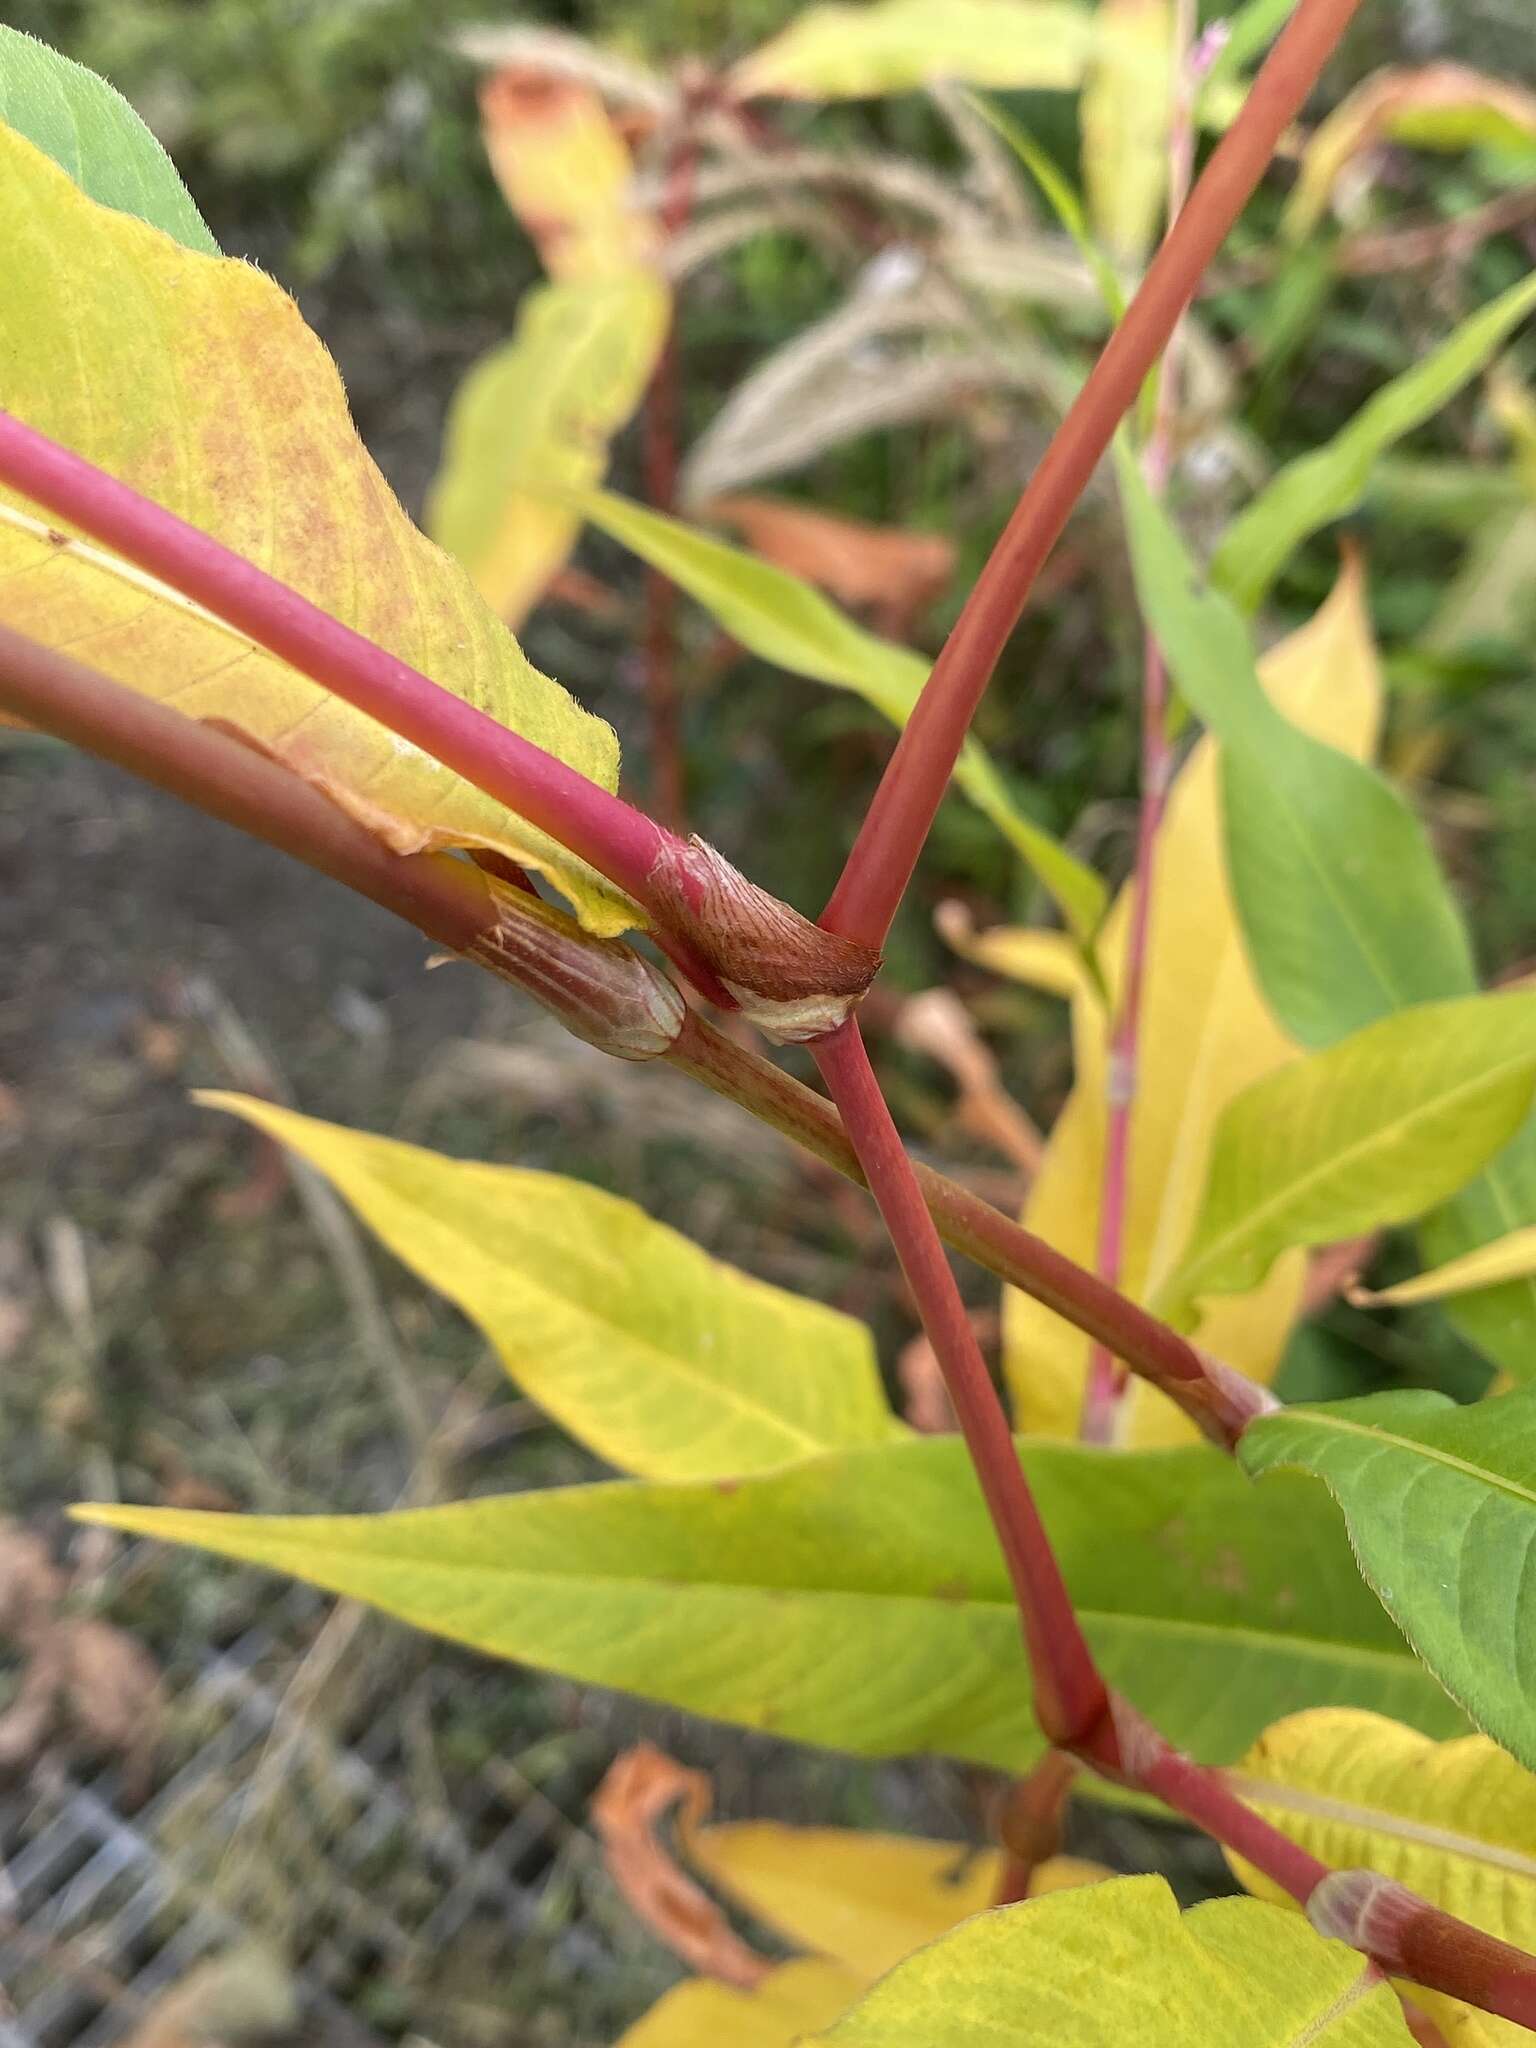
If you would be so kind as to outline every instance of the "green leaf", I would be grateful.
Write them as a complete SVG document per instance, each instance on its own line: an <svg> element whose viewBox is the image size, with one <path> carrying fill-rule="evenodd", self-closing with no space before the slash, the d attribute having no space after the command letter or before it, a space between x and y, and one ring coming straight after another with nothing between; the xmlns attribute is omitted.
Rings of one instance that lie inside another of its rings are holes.
<svg viewBox="0 0 1536 2048"><path fill-rule="evenodd" d="M1113 322L1123 319L1127 304L1121 282L1095 236L1080 198L1050 156L1008 112L981 94L967 94L970 104L1007 144L1039 187L1060 224L1086 263Z"/></svg>
<svg viewBox="0 0 1536 2048"><path fill-rule="evenodd" d="M1000 2048L1037 2042L1055 2048L1206 2048L1238 2042L1247 2048L1412 2048L1396 1993L1363 1956L1339 1943L1322 1940L1297 1914L1255 1900L1217 1899L1183 1913L1164 1878L1129 1877L977 1915L899 1965L816 2040L832 2048Z"/></svg>
<svg viewBox="0 0 1536 2048"><path fill-rule="evenodd" d="M737 95L823 100L870 97L913 91L937 80L1014 89L1072 89L1081 81L1095 36L1091 13L1067 0L872 0L864 5L828 4L805 9L776 37L736 65L729 78Z"/></svg>
<svg viewBox="0 0 1536 2048"><path fill-rule="evenodd" d="M99 76L32 37L0 23L0 121L28 139L60 166L90 198L164 231L189 249L216 256L218 248L168 155L123 96Z"/></svg>
<svg viewBox="0 0 1536 2048"><path fill-rule="evenodd" d="M0 405L295 588L305 597L607 789L617 785L617 739L531 663L458 565L413 527L358 438L336 368L288 295L252 265L191 250L137 219L95 202L24 136L0 126L0 241L6 268L0 298ZM360 711L114 557L46 521L18 494L0 491L0 620L47 646L87 646L94 668L197 719L220 721L315 784L396 852L459 846L493 848L552 877L591 929L612 934L637 922L635 906L562 845Z"/></svg>
<svg viewBox="0 0 1536 2048"><path fill-rule="evenodd" d="M852 690L898 727L904 725L927 677L928 666L919 655L865 631L808 583L759 557L608 492L590 490L577 500L583 513L594 524L686 591L735 639L761 659L808 678ZM999 829L1057 903L1070 929L1086 949L1107 907L1107 889L1097 875L1015 807L994 764L977 743L968 740L955 771L956 784Z"/></svg>
<svg viewBox="0 0 1536 2048"><path fill-rule="evenodd" d="M1322 1480L1342 1506L1361 1569L1420 1657L1477 1724L1528 1767L1536 1768L1536 1392L1524 1389L1465 1409L1430 1391L1400 1392L1260 1418L1245 1431L1237 1449L1244 1468L1257 1475L1297 1468Z"/></svg>
<svg viewBox="0 0 1536 2048"><path fill-rule="evenodd" d="M769 1475L696 1486L612 1483L373 1517L253 1518L112 1506L81 1510L88 1518L280 1570L486 1652L783 1736L876 1756L931 1750L1011 1769L1040 1751L1011 1591L962 1443L952 1438L923 1438L835 1453ZM1211 1763L1233 1761L1271 1720L1309 1704L1363 1705L1438 1735L1463 1732L1462 1718L1411 1656L1353 1566L1335 1508L1303 1480L1284 1502L1265 1497L1213 1449L1121 1454L1026 1442L1020 1451L1106 1673L1179 1744Z"/></svg>
<svg viewBox="0 0 1536 2048"><path fill-rule="evenodd" d="M564 1427L621 1469L664 1480L723 1477L770 1469L823 1450L872 1443L904 1432L885 1402L870 1333L854 1319L735 1271L614 1194L551 1173L453 1160L408 1144L339 1127L251 1098L208 1092L198 1100L230 1111L287 1145L328 1178L393 1253L478 1323L517 1382Z"/></svg>
<svg viewBox="0 0 1536 2048"><path fill-rule="evenodd" d="M1464 928L1417 819L1396 791L1370 768L1298 729L1275 708L1259 682L1248 629L1228 599L1203 583L1177 533L1123 444L1118 451L1120 483L1140 604L1183 695L1221 741L1225 843L1234 892L1253 964L1270 1006L1290 1035L1305 1045L1325 1045L1407 1004L1468 993L1476 984Z"/></svg>
<svg viewBox="0 0 1536 2048"><path fill-rule="evenodd" d="M1490 361L1504 340L1536 307L1536 277L1528 277L1463 322L1447 341L1376 394L1331 441L1294 461L1281 471L1228 529L1211 563L1211 579L1247 610L1260 606L1289 555L1304 539L1353 509L1364 497L1376 459L1437 412Z"/></svg>
<svg viewBox="0 0 1536 2048"><path fill-rule="evenodd" d="M1290 1247L1338 1241L1421 1214L1465 1183L1509 1140L1528 1112L1536 1082L1536 995L1508 993L1412 1007L1256 1082L1226 1108L1218 1125L1202 1207L1184 1255L1161 1298L1162 1311L1182 1317L1206 1294L1244 1291L1258 1284L1280 1253Z"/></svg>
<svg viewBox="0 0 1536 2048"><path fill-rule="evenodd" d="M1536 1120L1532 1118L1482 1176L1456 1194L1420 1225L1417 1237L1427 1262L1438 1265L1471 1253L1519 1229L1536 1224ZM1496 1365L1522 1383L1536 1376L1536 1276L1513 1280L1447 1301L1442 1310L1452 1326Z"/></svg>
<svg viewBox="0 0 1536 2048"><path fill-rule="evenodd" d="M609 441L639 405L664 342L670 317L669 291L659 277L638 269L620 276L549 284L523 297L514 336L481 358L458 389L450 409L443 460L428 497L426 522L429 532L469 569L482 596L509 623L519 625L569 554L580 528L579 516L558 498L593 486L605 471Z"/></svg>

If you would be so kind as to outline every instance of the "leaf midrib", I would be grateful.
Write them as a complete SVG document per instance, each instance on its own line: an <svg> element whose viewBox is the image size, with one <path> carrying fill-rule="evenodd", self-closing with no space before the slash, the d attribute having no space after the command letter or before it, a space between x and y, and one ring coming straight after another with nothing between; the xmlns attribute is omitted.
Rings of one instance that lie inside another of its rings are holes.
<svg viewBox="0 0 1536 2048"><path fill-rule="evenodd" d="M1414 1817L1344 1799L1308 1788L1276 1782L1239 1771L1223 1773L1230 1788L1249 1804L1271 1808L1297 1817L1338 1822L1415 1846L1434 1850L1536 1882L1536 1857L1505 1845L1483 1841Z"/></svg>
<svg viewBox="0 0 1536 2048"><path fill-rule="evenodd" d="M1325 1430L1340 1434L1360 1437L1375 1445L1408 1453L1461 1474L1486 1486L1489 1490L1502 1492L1521 1505L1536 1510L1536 1492L1517 1481L1422 1440L1403 1437L1392 1431L1370 1426L1320 1411L1310 1411L1303 1416L1293 1415L1289 1420L1290 1426ZM1295 1463L1289 1459L1278 1462Z"/></svg>
<svg viewBox="0 0 1536 2048"><path fill-rule="evenodd" d="M1526 1046L1452 1089L1420 1103L1410 1113L1375 1128L1355 1142L1334 1153L1309 1172L1292 1179L1266 1201L1245 1211L1240 1223L1209 1242L1207 1248L1173 1277L1164 1298L1175 1293L1191 1297L1203 1292L1195 1277L1250 1238L1267 1222L1283 1214L1318 1185L1344 1171L1383 1142L1383 1133L1391 1132L1395 1143L1422 1118L1443 1115L1463 1102L1507 1081L1513 1072L1536 1063L1536 1046Z"/></svg>

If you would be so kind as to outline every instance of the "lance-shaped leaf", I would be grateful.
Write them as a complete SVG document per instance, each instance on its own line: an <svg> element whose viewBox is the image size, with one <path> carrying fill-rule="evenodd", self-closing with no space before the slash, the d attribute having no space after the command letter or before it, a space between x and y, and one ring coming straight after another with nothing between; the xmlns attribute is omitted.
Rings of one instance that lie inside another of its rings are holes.
<svg viewBox="0 0 1536 2048"><path fill-rule="evenodd" d="M1353 509L1364 497L1375 461L1407 434L1431 418L1490 361L1507 338L1536 310L1536 278L1533 274L1472 315L1422 361L1386 385L1330 441L1288 464L1230 526L1211 562L1211 579L1247 611L1259 607L1292 551L1309 536Z"/></svg>
<svg viewBox="0 0 1536 2048"><path fill-rule="evenodd" d="M1302 156L1300 171L1283 219L1283 231L1297 240L1312 232L1341 175L1361 152L1387 141L1435 151L1458 151L1479 146L1501 148L1536 144L1536 96L1511 83L1453 63L1437 63L1419 68L1378 70L1344 98L1312 136Z"/></svg>
<svg viewBox="0 0 1536 2048"><path fill-rule="evenodd" d="M1119 474L1140 604L1183 695L1222 743L1222 799L1228 869L1248 949L1269 1005L1282 1026L1303 1045L1325 1045L1407 1004L1467 993L1476 985L1465 931L1418 822L1400 795L1371 769L1301 730L1278 711L1259 684L1248 629L1226 596L1204 585L1179 535L1122 446Z"/></svg>
<svg viewBox="0 0 1536 2048"><path fill-rule="evenodd" d="M770 42L741 61L730 74L733 87L743 97L769 96L817 100L871 97L912 91L936 80L1013 89L1073 89L1081 80L1093 42L1093 20L1088 10L1067 0L868 0L864 5L830 4L808 8Z"/></svg>
<svg viewBox="0 0 1536 2048"><path fill-rule="evenodd" d="M1460 1409L1442 1395L1424 1391L1394 1393L1262 1418L1244 1432L1237 1455L1255 1475L1294 1467L1320 1478L1342 1504L1361 1569L1427 1666L1484 1730L1528 1766L1536 1766L1536 1579L1530 1564L1536 1545L1536 1391L1523 1390Z"/></svg>
<svg viewBox="0 0 1536 2048"><path fill-rule="evenodd" d="M1417 1237L1425 1259L1442 1266L1536 1224L1536 1118L1532 1118L1479 1178L1453 1196L1421 1225ZM1452 1324L1496 1365L1520 1382L1536 1376L1536 1274L1512 1277L1446 1300L1445 1313Z"/></svg>
<svg viewBox="0 0 1536 2048"><path fill-rule="evenodd" d="M1141 1301L1149 1300L1167 1283L1195 1222L1219 1117L1232 1097L1294 1056L1295 1048L1266 1008L1247 956L1222 861L1218 747L1206 738L1177 774L1160 833L1141 1014L1138 1087L1132 1113L1129 1188L1120 1286ZM1313 621L1267 654L1260 673L1273 702L1302 727L1360 757L1374 750L1382 687L1360 571L1351 565ZM1074 1086L1031 1187L1024 1221L1058 1248L1090 1267L1095 1260L1106 1126L1105 1081L1112 1011L1080 982L1073 999ZM1024 1430L1075 1438L1080 1423L1088 1340L1026 1296L1012 1290L1006 1297L1004 1363L1016 1420ZM1301 1258L1289 1257L1249 1296L1212 1300L1199 1327L1200 1341L1222 1359L1260 1380L1272 1375L1301 1304ZM1060 935L989 933L966 949L1001 972L1059 981ZM1161 1393L1133 1381L1122 1412L1123 1442L1189 1441L1193 1426ZM1107 919L1097 950L1112 996L1119 996L1131 902L1127 889Z"/></svg>
<svg viewBox="0 0 1536 2048"><path fill-rule="evenodd" d="M1523 1950L1536 1947L1536 1778L1484 1736L1438 1743L1373 1714L1325 1708L1292 1717L1266 1732L1235 1773L1232 1788L1279 1830L1334 1869L1367 1868L1396 1880L1449 1914ZM1456 2043L1521 2044L1526 2030L1478 2013L1441 1995L1420 1990L1413 1994ZM1288 1898L1251 1865L1229 1854L1234 1874L1255 1895L1285 1905Z"/></svg>
<svg viewBox="0 0 1536 2048"><path fill-rule="evenodd" d="M857 1320L747 1276L715 1260L631 1203L601 1189L550 1173L449 1159L418 1147L332 1125L252 1098L210 1093L201 1100L229 1110L275 1137L326 1176L393 1253L480 1325L510 1373L561 1425L620 1468L658 1479L722 1477L764 1470L835 1448L880 1441L904 1432L885 1402L870 1334Z"/></svg>
<svg viewBox="0 0 1536 2048"><path fill-rule="evenodd" d="M582 523L570 500L601 480L607 465L609 441L640 404L664 342L670 317L670 294L658 275L637 268L612 277L547 285L524 296L513 338L484 355L460 385L450 409L443 462L430 490L426 514L427 530L469 570L481 595L509 624L520 624L570 553Z"/></svg>
<svg viewBox="0 0 1536 2048"><path fill-rule="evenodd" d="M1165 208L1168 180L1168 142L1174 82L1171 11L1167 0L1099 0L1096 49L1080 102L1084 178L1091 218L1100 241L1122 265L1140 265L1150 248Z"/></svg>
<svg viewBox="0 0 1536 2048"><path fill-rule="evenodd" d="M690 1486L616 1482L381 1516L256 1518L112 1506L81 1511L96 1520L283 1571L467 1645L586 1682L617 1687L755 1729L873 1756L932 1750L1016 1770L1040 1752L1012 1593L962 1444L932 1437L831 1454L767 1475ZM1075 1446L1023 1444L1021 1454L1093 1646L1109 1677L1178 1743L1208 1762L1233 1761L1273 1719L1315 1703L1363 1705L1438 1735L1465 1732L1461 1715L1415 1660L1353 1566L1335 1508L1304 1479L1267 1498L1214 1449L1098 1454Z"/></svg>
<svg viewBox="0 0 1536 2048"><path fill-rule="evenodd" d="M6 249L6 289L0 296L0 404L217 538L607 789L617 780L614 734L532 667L458 567L413 528L356 436L336 369L286 294L251 265L191 251L157 229L91 200L42 153L11 130L0 128L0 242ZM399 851L457 845L492 847L552 876L592 927L615 932L636 921L632 906L553 841L374 721L145 577L39 519L6 492L0 495L0 618L37 641L82 652L97 669L194 717L224 722L313 781Z"/></svg>
<svg viewBox="0 0 1536 2048"><path fill-rule="evenodd" d="M820 1958L802 1958L780 1966L749 1991L707 1979L692 1979L672 1989L620 2038L616 2048L745 2048L796 2048L814 2028L824 2026L841 2014L866 1987L865 1979L837 1964Z"/></svg>
<svg viewBox="0 0 1536 2048"><path fill-rule="evenodd" d="M819 2039L830 2048L975 2048L979 2043L1048 2042L1052 2048L1207 2048L1237 2041L1249 2048L1411 2048L1411 2039L1393 1988L1355 1951L1316 1936L1300 1917L1259 1901L1220 1898L1182 1915L1169 1885L1159 1877L1138 1876L977 1916L894 1970Z"/></svg>
<svg viewBox="0 0 1536 2048"><path fill-rule="evenodd" d="M216 255L219 249L168 155L125 98L101 77L29 36L0 23L0 120L52 158L89 197L159 228L189 248Z"/></svg>
<svg viewBox="0 0 1536 2048"><path fill-rule="evenodd" d="M1536 995L1508 993L1412 1007L1326 1050L1287 1065L1245 1091L1223 1112L1200 1213L1185 1253L1159 1299L1163 1311L1181 1317L1198 1297L1255 1286L1279 1253L1293 1246L1336 1242L1420 1215L1470 1179L1509 1140L1526 1116L1536 1084Z"/></svg>
<svg viewBox="0 0 1536 2048"><path fill-rule="evenodd" d="M504 196L536 245L550 277L578 282L617 276L655 262L658 239L655 221L634 205L634 167L629 149L593 86L530 62L506 64L483 84L479 93L482 132L491 167Z"/></svg>
<svg viewBox="0 0 1536 2048"><path fill-rule="evenodd" d="M796 673L855 692L898 727L905 723L926 679L929 665L912 651L865 631L804 580L757 556L607 492L589 491L580 502L585 517L689 593L736 640L758 657ZM955 770L956 784L1000 830L1056 901L1073 932L1086 948L1103 914L1107 894L1099 878L1046 831L1025 817L1013 802L995 765L975 741L966 741Z"/></svg>
<svg viewBox="0 0 1536 2048"><path fill-rule="evenodd" d="M1536 1227L1527 1226L1408 1280L1377 1290L1359 1288L1350 1297L1359 1305L1401 1307L1443 1300L1463 1294L1497 1287L1511 1281L1528 1279L1536 1274Z"/></svg>

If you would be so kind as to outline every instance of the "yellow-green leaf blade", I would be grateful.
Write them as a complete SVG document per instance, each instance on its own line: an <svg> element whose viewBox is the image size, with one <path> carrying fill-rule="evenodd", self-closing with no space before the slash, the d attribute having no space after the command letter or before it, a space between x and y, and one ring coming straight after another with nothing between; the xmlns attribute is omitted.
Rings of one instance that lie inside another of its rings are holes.
<svg viewBox="0 0 1536 2048"><path fill-rule="evenodd" d="M1168 183L1168 142L1174 83L1171 10L1167 0L1099 0L1096 49L1080 102L1084 178L1091 217L1101 243L1123 264L1140 265L1146 257L1164 210Z"/></svg>
<svg viewBox="0 0 1536 2048"><path fill-rule="evenodd" d="M865 631L810 584L756 555L608 492L590 491L580 500L581 511L594 524L680 586L750 652L789 671L855 692L898 727L904 725L927 677L928 664L910 650ZM968 741L955 768L955 782L1011 843L1053 898L1080 944L1088 946L1104 912L1108 896L1100 877L1015 806L993 762L974 741Z"/></svg>
<svg viewBox="0 0 1536 2048"><path fill-rule="evenodd" d="M877 1756L929 1750L1016 1769L1040 1753L1012 1593L962 1444L931 1437L830 1454L769 1474L690 1486L616 1482L374 1517L259 1518L120 1507L85 1509L90 1518L287 1573L484 1652L790 1738ZM1209 1762L1233 1761L1271 1721L1309 1704L1361 1704L1438 1735L1464 1732L1465 1720L1413 1657L1354 1567L1333 1505L1304 1479L1277 1504L1213 1450L1103 1454L1068 1445L1022 1445L1020 1451L1105 1674L1184 1747Z"/></svg>
<svg viewBox="0 0 1536 2048"><path fill-rule="evenodd" d="M449 414L443 462L430 490L426 515L428 532L467 567L486 602L511 624L521 623L573 546L582 521L567 501L601 480L610 441L639 405L664 342L670 315L670 295L659 277L638 269L622 276L548 285L524 296L514 337L482 357L459 387Z"/></svg>
<svg viewBox="0 0 1536 2048"><path fill-rule="evenodd" d="M251 265L190 251L148 225L92 201L41 152L9 129L0 129L0 241L6 249L6 291L0 295L0 404L236 550L607 789L616 785L615 736L533 668L458 567L413 528L356 436L336 369L288 296ZM0 618L45 645L67 644L102 671L195 717L223 720L318 784L399 851L450 845L491 846L552 876L592 927L611 932L636 922L633 907L553 841L384 728L188 604L113 568L110 557L55 542L24 501L0 493Z"/></svg>
<svg viewBox="0 0 1536 2048"><path fill-rule="evenodd" d="M1536 1778L1485 1736L1438 1743L1380 1717L1352 1710L1322 1709L1292 1717L1266 1732L1235 1772L1232 1787L1276 1828L1333 1868L1368 1868L1405 1885L1443 1910L1523 1950L1536 1946ZM1433 1993L1418 1991L1416 1998L1454 2039L1480 2039L1517 2048L1524 2031ZM1235 1875L1254 1895L1287 1905L1285 1895L1251 1866L1228 1854Z"/></svg>
<svg viewBox="0 0 1536 2048"><path fill-rule="evenodd" d="M1430 1302L1479 1291L1536 1275L1536 1227L1528 1226L1508 1234L1422 1274L1380 1290L1361 1289L1350 1298L1362 1304L1399 1307Z"/></svg>
<svg viewBox="0 0 1536 2048"><path fill-rule="evenodd" d="M1169 1311L1182 1314L1200 1296L1254 1286L1283 1249L1340 1240L1423 1213L1473 1176L1515 1132L1527 1112L1536 1083L1536 997L1513 993L1414 1006L1264 1078L1228 1106L1218 1130L1201 1210L1184 1257L1161 1297Z"/></svg>
<svg viewBox="0 0 1536 2048"><path fill-rule="evenodd" d="M808 8L774 39L738 63L730 77L740 95L822 100L869 97L912 91L938 79L998 88L1070 90L1080 82L1094 38L1089 11L1066 0L869 0L863 5L830 4Z"/></svg>
<svg viewBox="0 0 1536 2048"><path fill-rule="evenodd" d="M1164 1879L1141 1877L1064 1893L976 1917L894 1970L819 2039L830 2048L972 2048L1038 2041L1054 2048L1209 2048L1239 2041L1246 2048L1408 2048L1411 2040L1395 1994L1360 1954L1316 1936L1300 1917L1254 1900L1218 1899L1182 1915Z"/></svg>
<svg viewBox="0 0 1536 2048"><path fill-rule="evenodd" d="M581 1182L544 1172L454 1160L404 1143L336 1126L251 1098L209 1094L204 1101L229 1110L281 1141L327 1177L394 1254L481 1326L513 1377L564 1427L622 1469L662 1480L729 1477L904 1433L885 1402L869 1332L853 1318L745 1275L715 1260L628 1201Z"/></svg>
<svg viewBox="0 0 1536 2048"><path fill-rule="evenodd" d="M1263 1417L1244 1432L1237 1455L1254 1475L1299 1470L1322 1480L1344 1509L1356 1555L1367 1579L1430 1670L1482 1728L1528 1766L1536 1765L1536 1577L1530 1568L1536 1549L1536 1392L1526 1389L1463 1409L1428 1391L1383 1395Z"/></svg>

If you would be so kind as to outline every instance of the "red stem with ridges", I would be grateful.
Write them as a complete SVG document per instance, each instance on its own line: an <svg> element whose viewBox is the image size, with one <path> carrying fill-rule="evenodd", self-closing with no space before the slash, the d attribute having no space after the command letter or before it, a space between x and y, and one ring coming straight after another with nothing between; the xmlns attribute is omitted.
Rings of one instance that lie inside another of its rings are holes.
<svg viewBox="0 0 1536 2048"><path fill-rule="evenodd" d="M829 929L875 948L882 945L924 843L978 704L1041 567L1198 286L1202 274L1263 175L1278 141L1301 107L1361 0L1302 0L1257 77L1240 114L1212 158L1033 476L956 622L898 742L821 922Z"/></svg>

